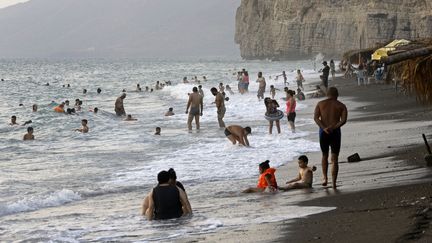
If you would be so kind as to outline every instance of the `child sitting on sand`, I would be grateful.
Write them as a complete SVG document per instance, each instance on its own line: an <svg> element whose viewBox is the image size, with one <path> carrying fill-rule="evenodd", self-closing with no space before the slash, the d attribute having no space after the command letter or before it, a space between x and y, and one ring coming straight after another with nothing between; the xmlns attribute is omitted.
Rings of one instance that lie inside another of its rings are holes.
<svg viewBox="0 0 432 243"><path fill-rule="evenodd" d="M284 191L292 189L299 189L310 188L312 187L313 177L313 172L316 170L316 166L310 167L307 166L308 162L308 160L307 156L303 155L301 155L298 159L299 169L299 173L297 177L287 182L286 181L287 186L285 187L281 187L277 188Z"/></svg>
<svg viewBox="0 0 432 243"><path fill-rule="evenodd" d="M259 169L260 175L258 181L258 183L256 187L249 188L243 191L243 193L263 192L268 188L269 192L274 192L278 188L277 185L275 174L276 169L272 168L270 168L269 164L269 160L266 160L266 161L259 164Z"/></svg>

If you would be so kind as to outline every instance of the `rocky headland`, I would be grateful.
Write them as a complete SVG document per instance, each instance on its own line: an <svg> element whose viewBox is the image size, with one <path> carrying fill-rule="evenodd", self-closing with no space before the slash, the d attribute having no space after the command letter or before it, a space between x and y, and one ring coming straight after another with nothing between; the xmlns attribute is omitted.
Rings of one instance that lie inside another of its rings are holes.
<svg viewBox="0 0 432 243"><path fill-rule="evenodd" d="M303 0L242 0L236 15L236 27L235 40L240 46L241 56L245 59L268 59L277 60L309 57L318 53L322 53L327 56L338 56L347 50L365 48L397 38L403 38L412 39L432 36L432 1L427 0Z"/></svg>

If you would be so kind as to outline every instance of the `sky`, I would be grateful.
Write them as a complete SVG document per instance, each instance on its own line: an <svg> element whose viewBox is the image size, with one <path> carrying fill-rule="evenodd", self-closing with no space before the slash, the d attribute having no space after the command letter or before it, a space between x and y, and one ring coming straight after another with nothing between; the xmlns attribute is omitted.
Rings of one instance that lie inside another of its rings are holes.
<svg viewBox="0 0 432 243"><path fill-rule="evenodd" d="M0 8L4 8L18 3L30 1L28 0L0 0Z"/></svg>
<svg viewBox="0 0 432 243"><path fill-rule="evenodd" d="M239 56L239 49L234 40L236 11L241 0L85 0L0 0L0 32L2 36L0 40L0 58L61 58L65 57L80 58L166 58L233 56ZM20 2L27 2L22 4L16 4Z"/></svg>

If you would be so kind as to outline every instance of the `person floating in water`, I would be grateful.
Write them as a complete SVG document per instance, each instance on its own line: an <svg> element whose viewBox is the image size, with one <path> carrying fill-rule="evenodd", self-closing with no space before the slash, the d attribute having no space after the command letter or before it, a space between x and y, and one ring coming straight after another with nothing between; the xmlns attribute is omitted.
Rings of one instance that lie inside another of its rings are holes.
<svg viewBox="0 0 432 243"><path fill-rule="evenodd" d="M126 114L123 104L123 101L126 97L126 93L123 93L121 96L116 99L115 106L115 112L117 116L125 116Z"/></svg>
<svg viewBox="0 0 432 243"><path fill-rule="evenodd" d="M173 112L173 108L171 106L169 109L165 114L165 116L172 116L176 114Z"/></svg>
<svg viewBox="0 0 432 243"><path fill-rule="evenodd" d="M28 127L27 129L27 133L23 136L23 140L25 141L28 140L34 140L33 129L32 127Z"/></svg>
<svg viewBox="0 0 432 243"><path fill-rule="evenodd" d="M64 106L65 108L65 103L62 103L52 109L55 110L53 111L60 113L65 113Z"/></svg>
<svg viewBox="0 0 432 243"><path fill-rule="evenodd" d="M82 119L81 124L82 124L82 128L74 130L77 131L78 131L82 133L88 133L89 131L89 129L87 125L88 121L86 119Z"/></svg>
<svg viewBox="0 0 432 243"><path fill-rule="evenodd" d="M155 135L161 135L161 128L160 127L156 127L155 132L154 136Z"/></svg>
<svg viewBox="0 0 432 243"><path fill-rule="evenodd" d="M32 110L33 112L37 112L38 108L37 104L33 104L32 106Z"/></svg>
<svg viewBox="0 0 432 243"><path fill-rule="evenodd" d="M245 193L264 192L266 190L270 191L268 192L273 192L277 190L278 186L277 185L275 174L276 169L272 168L270 168L269 164L270 160L267 160L259 164L259 171L260 175L258 181L258 183L256 187L249 188L243 191L243 193Z"/></svg>
<svg viewBox="0 0 432 243"><path fill-rule="evenodd" d="M139 83L138 85L137 83L136 90L137 92L141 92L142 90Z"/></svg>
<svg viewBox="0 0 432 243"><path fill-rule="evenodd" d="M97 90L97 94L100 94L102 92L101 88L98 88Z"/></svg>
<svg viewBox="0 0 432 243"><path fill-rule="evenodd" d="M148 196L148 204L146 204L146 200L144 200L142 210L142 214L145 215L148 220L164 220L168 219L179 218L182 216L188 215L192 213L192 209L189 202L185 192L181 189L175 185L170 184L170 173L166 171L159 172L157 177L158 181L158 185L154 188L152 190Z"/></svg>
<svg viewBox="0 0 432 243"><path fill-rule="evenodd" d="M132 115L130 114L128 114L126 119L124 120L127 121L137 121L137 119L132 117Z"/></svg>
<svg viewBox="0 0 432 243"><path fill-rule="evenodd" d="M86 94L87 93L87 89L83 89L83 94Z"/></svg>
<svg viewBox="0 0 432 243"><path fill-rule="evenodd" d="M251 134L251 129L250 127L246 127L244 128L238 125L233 125L226 127L225 132L224 130L225 135L233 144L234 146L237 142L240 144L244 146L249 147L249 142L247 138L248 135Z"/></svg>
<svg viewBox="0 0 432 243"><path fill-rule="evenodd" d="M304 155L303 155L298 158L299 172L298 176L296 178L286 182L287 186L285 187L279 187L278 189L285 191L293 189L299 189L310 188L312 187L313 179L313 173L316 169L316 167L315 166L311 167L308 166L308 157Z"/></svg>

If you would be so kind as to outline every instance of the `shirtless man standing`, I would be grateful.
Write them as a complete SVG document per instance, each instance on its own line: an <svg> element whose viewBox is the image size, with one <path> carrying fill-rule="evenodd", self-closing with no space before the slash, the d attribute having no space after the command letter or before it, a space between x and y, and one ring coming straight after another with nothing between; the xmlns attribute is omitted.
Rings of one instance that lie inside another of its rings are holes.
<svg viewBox="0 0 432 243"><path fill-rule="evenodd" d="M237 142L242 145L248 147L250 146L247 137L247 135L251 134L251 129L250 127L246 127L244 128L240 126L236 125L227 126L224 132L227 138L235 145L236 143Z"/></svg>
<svg viewBox="0 0 432 243"><path fill-rule="evenodd" d="M124 92L121 96L116 99L115 106L115 112L117 116L125 116L126 114L123 104L123 100L126 98L126 94Z"/></svg>
<svg viewBox="0 0 432 243"><path fill-rule="evenodd" d="M189 99L187 105L186 114L190 113L189 114L187 123L189 131L193 130L192 129L192 121L195 117L196 127L196 129L200 129L199 118L203 113L203 101L202 96L198 93L198 89L197 87L193 87L193 93L189 94ZM189 109L190 107L190 111L189 113Z"/></svg>
<svg viewBox="0 0 432 243"><path fill-rule="evenodd" d="M219 92L218 91L214 86L212 89L211 87L211 92L216 98L215 97L215 102L217 109L217 114L219 126L220 128L224 128L225 126L225 124L223 120L226 110L224 102L225 99L223 94Z"/></svg>
<svg viewBox="0 0 432 243"><path fill-rule="evenodd" d="M346 106L337 100L338 96L338 90L334 87L329 87L327 94L328 98L319 102L315 108L314 119L319 128L319 137L322 154L322 170L324 179L322 185L327 187L328 179L327 175L328 167L329 146L331 148L332 176L332 183L333 188L336 188L336 184L339 167L338 166L338 156L340 151L341 141L341 132L340 128L346 123L348 114Z"/></svg>

